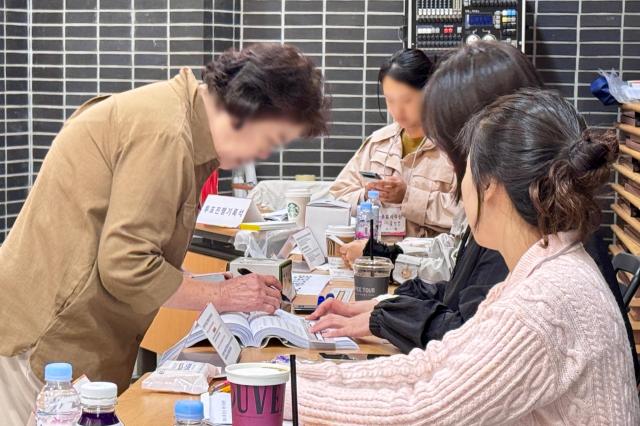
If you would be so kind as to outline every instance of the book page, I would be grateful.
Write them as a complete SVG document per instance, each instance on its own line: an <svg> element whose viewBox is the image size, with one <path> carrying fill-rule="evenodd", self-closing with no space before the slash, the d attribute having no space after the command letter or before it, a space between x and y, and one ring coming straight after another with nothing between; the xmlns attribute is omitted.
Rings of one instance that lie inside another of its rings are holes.
<svg viewBox="0 0 640 426"><path fill-rule="evenodd" d="M250 330L250 326L249 321L251 314L240 312L232 312L230 313L225 313L220 315L224 322L224 323L237 325Z"/></svg>
<svg viewBox="0 0 640 426"><path fill-rule="evenodd" d="M273 315L263 314L253 317L251 321L251 329L254 335L267 328L279 330L282 330L307 341L308 340L308 336L301 320L295 316L279 310ZM287 338L286 334L282 336Z"/></svg>

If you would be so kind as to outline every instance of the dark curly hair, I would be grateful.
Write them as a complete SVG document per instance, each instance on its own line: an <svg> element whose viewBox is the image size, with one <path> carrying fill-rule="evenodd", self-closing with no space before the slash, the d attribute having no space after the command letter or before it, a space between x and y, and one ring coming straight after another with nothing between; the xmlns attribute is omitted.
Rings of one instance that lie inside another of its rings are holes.
<svg viewBox="0 0 640 426"><path fill-rule="evenodd" d="M538 229L541 236L575 230L583 240L596 228L600 220L601 209L595 198L595 193L609 178L610 164L618 155L618 142L613 131L598 132L588 129L583 119L571 104L555 92L533 89L523 89L516 93L499 98L469 120L460 133L458 143L467 148L472 176L478 196L478 219L484 190L492 180L503 185L518 214L528 223Z"/></svg>
<svg viewBox="0 0 640 426"><path fill-rule="evenodd" d="M236 127L241 127L247 120L267 118L280 118L304 125L306 138L326 133L327 129L329 102L323 91L323 77L312 61L294 46L265 43L258 43L237 51L232 49L223 53L205 67L202 72L202 80L221 105L235 120Z"/></svg>

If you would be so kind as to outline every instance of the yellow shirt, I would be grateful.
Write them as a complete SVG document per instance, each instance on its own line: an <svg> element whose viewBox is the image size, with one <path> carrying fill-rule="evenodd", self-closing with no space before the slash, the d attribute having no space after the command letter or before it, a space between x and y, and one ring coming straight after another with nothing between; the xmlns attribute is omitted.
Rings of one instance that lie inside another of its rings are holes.
<svg viewBox="0 0 640 426"><path fill-rule="evenodd" d="M402 147L403 147L402 152L402 156L403 158L416 151L420 145L424 138L424 137L411 138L404 130L401 135Z"/></svg>

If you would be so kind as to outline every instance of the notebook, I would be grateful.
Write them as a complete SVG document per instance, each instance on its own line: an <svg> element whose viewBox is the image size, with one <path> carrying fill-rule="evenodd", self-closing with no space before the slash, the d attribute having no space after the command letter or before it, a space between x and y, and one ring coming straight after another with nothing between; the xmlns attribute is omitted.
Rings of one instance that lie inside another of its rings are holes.
<svg viewBox="0 0 640 426"><path fill-rule="evenodd" d="M287 346L308 349L343 350L358 349L358 345L351 339L346 337L334 338L325 338L319 333L312 334L309 330L314 322L278 309L273 316L262 312L244 313L225 313L220 316L233 335L237 337L243 347L265 347L271 339L277 339Z"/></svg>

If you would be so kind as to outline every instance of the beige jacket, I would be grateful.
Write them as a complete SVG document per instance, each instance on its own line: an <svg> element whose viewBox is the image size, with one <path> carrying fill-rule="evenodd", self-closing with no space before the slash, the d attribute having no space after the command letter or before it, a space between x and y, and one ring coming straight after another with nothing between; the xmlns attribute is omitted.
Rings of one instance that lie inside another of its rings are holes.
<svg viewBox="0 0 640 426"><path fill-rule="evenodd" d="M44 364L55 360L73 363L74 375L87 374L91 381L105 380L117 383L121 392L128 387L139 344L158 308L178 289L183 277L181 266L195 223L198 191L217 163L203 102L197 91L198 82L190 70L184 69L172 80L153 84L112 96L92 99L79 108L67 122L54 141L33 188L8 237L0 249L0 356L11 356L32 348L30 364L37 377L42 378Z"/></svg>
<svg viewBox="0 0 640 426"><path fill-rule="evenodd" d="M331 194L336 198L351 204L353 215L359 202L364 200L366 182L358 172L363 171L375 172L383 177L393 175L402 177L407 184L407 190L401 208L407 222L407 237L430 237L443 232L447 232L451 228L454 215L462 208L455 200L455 176L453 168L445 154L438 149L431 141L427 140L419 151L402 158L401 128L396 122L373 133L365 142L341 172L330 189Z"/></svg>

